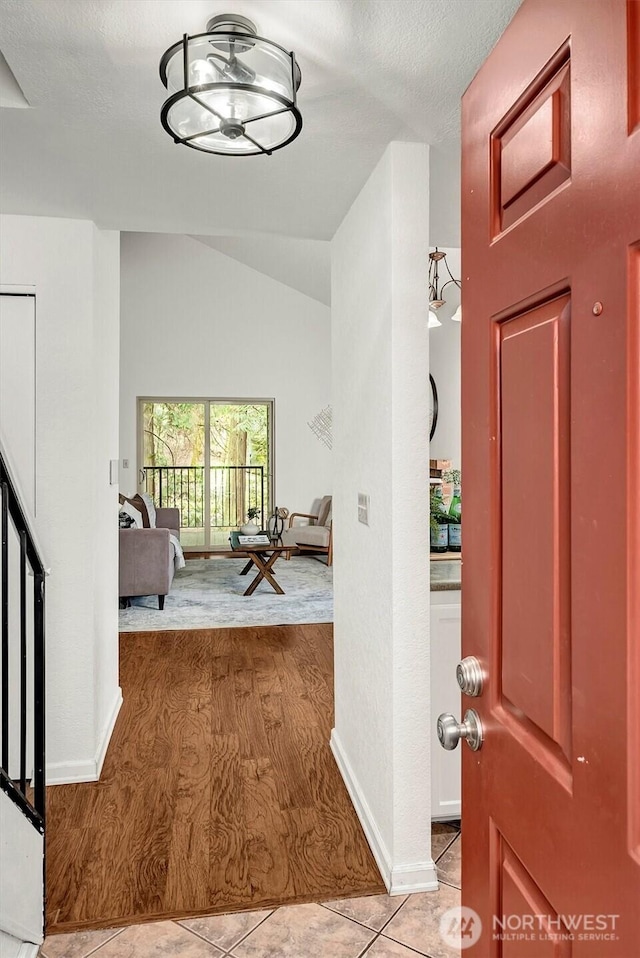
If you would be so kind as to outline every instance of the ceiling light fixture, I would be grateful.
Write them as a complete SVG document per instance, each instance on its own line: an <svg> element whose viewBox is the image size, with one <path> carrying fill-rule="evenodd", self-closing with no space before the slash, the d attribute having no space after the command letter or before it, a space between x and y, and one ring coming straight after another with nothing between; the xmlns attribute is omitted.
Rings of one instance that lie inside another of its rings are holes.
<svg viewBox="0 0 640 958"><path fill-rule="evenodd" d="M448 265L445 252L440 250L436 246L435 251L429 253L429 327L443 324L439 321L432 322L432 316L437 319L434 311L445 305L444 292L445 288L452 284L461 290L461 282L453 277ZM441 284L439 274L439 263L443 263L450 278ZM452 317L453 321L460 322L463 316L460 305Z"/></svg>
<svg viewBox="0 0 640 958"><path fill-rule="evenodd" d="M212 18L207 24L206 33L185 37L165 52L160 63L160 76L170 95L162 107L161 124L176 143L206 152L225 155L269 155L297 137L302 127L302 118L296 104L296 96L301 80L301 73L293 53L271 41L257 36L253 22L239 15L224 14Z"/></svg>

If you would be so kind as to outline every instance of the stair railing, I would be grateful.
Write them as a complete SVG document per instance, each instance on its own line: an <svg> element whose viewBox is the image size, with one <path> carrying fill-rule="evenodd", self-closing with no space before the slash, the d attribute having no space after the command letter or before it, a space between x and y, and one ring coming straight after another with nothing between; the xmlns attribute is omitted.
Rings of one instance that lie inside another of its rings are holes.
<svg viewBox="0 0 640 958"><path fill-rule="evenodd" d="M40 833L45 833L45 580L47 572L9 465L7 456L0 443L0 669L1 681L0 704L0 787L19 808Z"/></svg>

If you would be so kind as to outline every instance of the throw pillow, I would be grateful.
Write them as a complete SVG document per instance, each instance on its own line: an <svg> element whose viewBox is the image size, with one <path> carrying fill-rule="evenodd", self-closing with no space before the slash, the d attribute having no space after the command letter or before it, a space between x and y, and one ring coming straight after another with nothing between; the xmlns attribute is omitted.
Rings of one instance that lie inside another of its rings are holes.
<svg viewBox="0 0 640 958"><path fill-rule="evenodd" d="M140 496L146 506L149 520L149 526L152 528L156 528L156 508L152 496L147 493L141 493Z"/></svg>
<svg viewBox="0 0 640 958"><path fill-rule="evenodd" d="M123 497L122 497L124 501L121 504L121 509L120 514L125 514L130 517L134 526L138 528L143 528L143 514L133 505L131 501Z"/></svg>
<svg viewBox="0 0 640 958"><path fill-rule="evenodd" d="M121 505L124 507L124 503L129 503L141 516L140 528L150 528L151 526L148 510L145 502L141 495L137 494L132 497L125 497L122 493L119 497Z"/></svg>
<svg viewBox="0 0 640 958"><path fill-rule="evenodd" d="M128 513L122 510L119 513L119 528L129 528L134 524L134 520L132 516Z"/></svg>

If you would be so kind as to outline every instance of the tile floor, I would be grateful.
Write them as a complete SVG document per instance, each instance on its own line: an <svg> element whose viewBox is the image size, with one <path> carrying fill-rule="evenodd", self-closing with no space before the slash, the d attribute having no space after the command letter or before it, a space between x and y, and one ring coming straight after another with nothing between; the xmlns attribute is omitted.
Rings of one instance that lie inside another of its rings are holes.
<svg viewBox="0 0 640 958"><path fill-rule="evenodd" d="M438 864L439 892L393 897L383 895L280 907L276 909L231 914L177 921L164 921L103 930L53 936L46 939L41 949L41 958L176 958L350 958L456 958L460 952L443 943L438 931L441 912L458 904L460 897L460 836L457 826L433 825L433 856Z"/></svg>

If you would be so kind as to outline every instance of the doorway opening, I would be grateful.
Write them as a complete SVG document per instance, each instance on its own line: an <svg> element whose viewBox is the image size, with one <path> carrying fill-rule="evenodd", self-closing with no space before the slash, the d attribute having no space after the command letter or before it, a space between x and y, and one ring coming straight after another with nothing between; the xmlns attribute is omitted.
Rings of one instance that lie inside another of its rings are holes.
<svg viewBox="0 0 640 958"><path fill-rule="evenodd" d="M186 551L213 551L227 546L230 532L246 521L248 509L259 510L258 522L265 524L274 500L274 401L270 399L242 399L140 398L138 402L139 490L149 493L157 506L179 508L181 518L181 541Z"/></svg>

